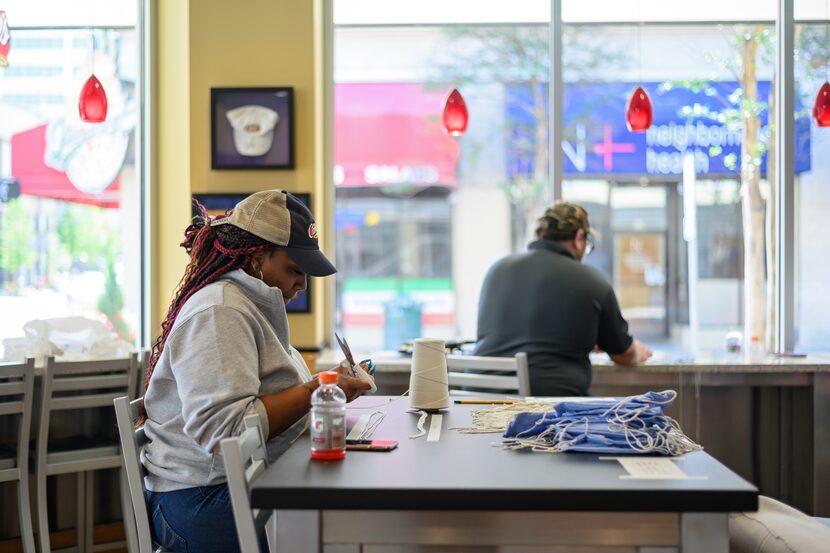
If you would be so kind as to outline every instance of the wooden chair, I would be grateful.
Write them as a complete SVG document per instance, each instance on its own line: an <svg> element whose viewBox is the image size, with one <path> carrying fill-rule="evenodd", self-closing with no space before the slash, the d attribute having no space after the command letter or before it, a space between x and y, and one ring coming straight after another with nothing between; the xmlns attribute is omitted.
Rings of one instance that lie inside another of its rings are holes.
<svg viewBox="0 0 830 553"><path fill-rule="evenodd" d="M255 511L251 509L249 497L249 483L267 468L267 456L264 438L257 415L249 415L244 420L245 429L240 436L222 439L220 445L225 468L232 506L240 547L243 552L260 552L259 534L263 532L272 514L270 510Z"/></svg>
<svg viewBox="0 0 830 553"><path fill-rule="evenodd" d="M35 546L29 498L28 462L29 456L29 440L33 401L34 359L30 357L22 363L0 363L0 417L15 416L19 417L16 450L4 451L0 447L0 482L17 482L19 520L22 544L24 553L35 553Z"/></svg>
<svg viewBox="0 0 830 553"><path fill-rule="evenodd" d="M95 410L101 407L111 408L116 397L134 395L137 362L135 353L123 358L102 360L58 362L52 357L47 358L43 376L40 403L40 418L34 459L38 521L38 538L41 553L50 553L50 538L47 511L47 476L73 473L77 475L77 542L79 551L93 551L93 471L119 467L122 507L125 531L132 550L137 546L130 522L132 509L118 440L100 436L78 435L50 440L50 425L53 413L84 409L92 417L100 417L101 413ZM95 550L125 547L124 540L107 544L96 544Z"/></svg>
<svg viewBox="0 0 830 553"><path fill-rule="evenodd" d="M527 358L526 353L521 352L512 357L494 357L455 355L447 355L448 382L451 395L462 395L485 398L503 398L508 395L524 397L530 395L530 389Z"/></svg>
<svg viewBox="0 0 830 553"><path fill-rule="evenodd" d="M153 542L145 493L144 478L146 471L140 462L140 453L142 448L148 441L143 426L135 428L135 422L139 417L141 398L130 401L127 395L113 399L118 427L124 468L128 485L138 542L138 552L143 553L165 553L163 547L156 547Z"/></svg>

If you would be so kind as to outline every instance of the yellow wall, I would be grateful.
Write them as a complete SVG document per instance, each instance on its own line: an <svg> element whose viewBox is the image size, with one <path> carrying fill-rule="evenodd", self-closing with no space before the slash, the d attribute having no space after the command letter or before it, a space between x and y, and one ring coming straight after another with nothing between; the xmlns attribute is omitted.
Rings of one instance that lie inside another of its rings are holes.
<svg viewBox="0 0 830 553"><path fill-rule="evenodd" d="M189 217L190 173L188 164L183 162L188 156L190 138L189 121L189 45L188 1L162 1L154 3L155 11L151 18L152 44L151 67L156 68L152 75L151 112L151 223L151 341L157 336L169 303L187 260L186 254L178 245Z"/></svg>
<svg viewBox="0 0 830 553"><path fill-rule="evenodd" d="M155 125L157 172L153 185L157 235L154 273L158 284L153 292L155 311L152 315L155 336L186 263L186 256L178 245L190 216L189 196L193 193L244 193L273 188L282 188L292 192L310 192L316 220L325 222L325 210L321 174L319 129L322 116L319 34L320 0L174 0L159 0L157 4L156 70ZM243 87L289 86L294 88L295 116L295 170L211 170L210 165L210 88L215 87ZM328 286L318 280L314 284L311 314L294 314L290 316L292 344L301 348L317 347L323 341L323 315ZM321 242L325 250L332 242L326 238L326 225L321 223Z"/></svg>

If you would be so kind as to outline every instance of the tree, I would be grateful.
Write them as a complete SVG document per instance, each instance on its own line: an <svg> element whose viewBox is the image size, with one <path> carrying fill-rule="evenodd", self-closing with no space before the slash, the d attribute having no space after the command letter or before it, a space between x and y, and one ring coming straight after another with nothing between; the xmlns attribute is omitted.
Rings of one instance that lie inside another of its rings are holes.
<svg viewBox="0 0 830 553"><path fill-rule="evenodd" d="M58 224L57 232L62 249L67 253L73 268L81 268L99 270L104 272L104 289L98 299L97 309L106 316L113 330L124 340L132 342L132 330L124 319L122 312L124 305L123 292L117 278L116 261L119 254L120 232L116 220L111 219L106 210L98 207L73 204L68 204Z"/></svg>
<svg viewBox="0 0 830 553"><path fill-rule="evenodd" d="M741 205L744 259L743 281L744 293L744 333L747 343L754 335L760 339L766 337L769 347L772 337L772 327L767 327L767 321L774 318L774 302L768 301L776 278L774 264L767 262L775 253L767 249L774 247L775 241L771 239L773 217L766 214L775 206L774 157L768 155L766 201L762 192L761 169L762 159L774 137L761 136L761 114L771 112L770 106L774 104L775 85L770 86L770 97L766 102L758 97L758 66L770 66L774 48L770 29L763 25L736 25L732 43L733 55L714 55L708 52L705 57L731 73L739 84L738 88L726 96L720 93L705 80L680 81L669 86L681 86L696 92L703 90L720 101L724 108L718 110L696 105L683 107L680 113L692 119L701 118L714 120L741 131L741 153L739 157L732 154L724 155L724 165L739 172L741 184ZM723 155L720 150L710 149L709 156ZM770 119L770 129L775 128Z"/></svg>
<svg viewBox="0 0 830 553"><path fill-rule="evenodd" d="M744 288L745 292L744 319L745 337L766 337L767 310L766 305L766 248L767 226L766 207L761 192L761 158L768 145L759 140L760 113L769 106L759 100L757 86L757 60L759 45L769 45L769 30L760 25L739 34L737 40L740 51L740 81L743 93L740 108L742 124L742 152L740 164L744 255ZM773 197L775 185L769 187L772 206L776 203ZM768 182L774 177L774 172L768 171ZM769 94L774 94L774 85Z"/></svg>
<svg viewBox="0 0 830 553"><path fill-rule="evenodd" d="M21 271L32 269L36 260L34 244L35 240L35 231L32 220L27 211L21 199L17 198L4 205L3 209L5 213L2 219L2 232L0 232L0 267L4 276L4 282L0 283L2 288L15 287L15 281Z"/></svg>
<svg viewBox="0 0 830 553"><path fill-rule="evenodd" d="M118 230L111 224L102 208L75 204L67 204L57 227L57 234L61 245L70 259L73 267L94 266L100 266L100 261L108 257L113 248L112 241L113 234L118 234Z"/></svg>
<svg viewBox="0 0 830 553"><path fill-rule="evenodd" d="M740 89L724 100L724 110L698 112L691 107L684 108L688 115L715 119L740 126L742 133L741 159L725 159L725 164L740 169L744 252L744 329L747 340L755 336L764 338L769 351L775 347L775 322L778 316L775 297L779 281L776 260L778 255L775 234L778 225L777 214L777 196L775 144L776 122L776 77L774 73L767 100L758 97L758 68L773 70L774 66L775 46L771 28L761 25L737 25L732 43L735 56L707 56L721 67L730 70L740 84ZM830 48L825 33L816 27L798 27L795 40L797 53L796 71L801 74L796 83L815 78L815 73L825 68ZM769 133L766 137L761 132L761 114L768 113ZM765 190L761 180L761 161L765 153L767 158ZM682 85L691 88L706 86L705 82L686 82ZM803 98L802 103L806 105L812 102L812 98Z"/></svg>
<svg viewBox="0 0 830 553"><path fill-rule="evenodd" d="M122 313L124 302L122 289L117 280L114 260L109 258L106 262L104 291L99 298L97 304L98 309L106 316L116 334L122 339L128 342L133 342L132 330L124 319Z"/></svg>

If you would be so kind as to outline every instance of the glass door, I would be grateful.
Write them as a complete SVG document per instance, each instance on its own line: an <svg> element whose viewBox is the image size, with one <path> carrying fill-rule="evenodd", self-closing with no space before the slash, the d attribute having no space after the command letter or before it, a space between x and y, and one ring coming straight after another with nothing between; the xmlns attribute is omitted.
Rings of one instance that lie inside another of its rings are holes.
<svg viewBox="0 0 830 553"><path fill-rule="evenodd" d="M613 184L611 188L611 235L604 241L612 246L612 280L623 314L628 321L633 335L646 339L663 338L668 336L668 290L667 285L668 263L668 192L666 186L660 185L637 186Z"/></svg>

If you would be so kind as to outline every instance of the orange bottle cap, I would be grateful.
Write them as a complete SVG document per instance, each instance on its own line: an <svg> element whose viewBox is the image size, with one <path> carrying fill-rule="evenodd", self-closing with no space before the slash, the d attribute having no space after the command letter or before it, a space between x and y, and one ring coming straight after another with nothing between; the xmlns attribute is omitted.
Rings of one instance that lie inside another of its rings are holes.
<svg viewBox="0 0 830 553"><path fill-rule="evenodd" d="M331 371L327 371L319 374L319 377L318 377L320 384L326 384L337 383L338 377L338 373Z"/></svg>

